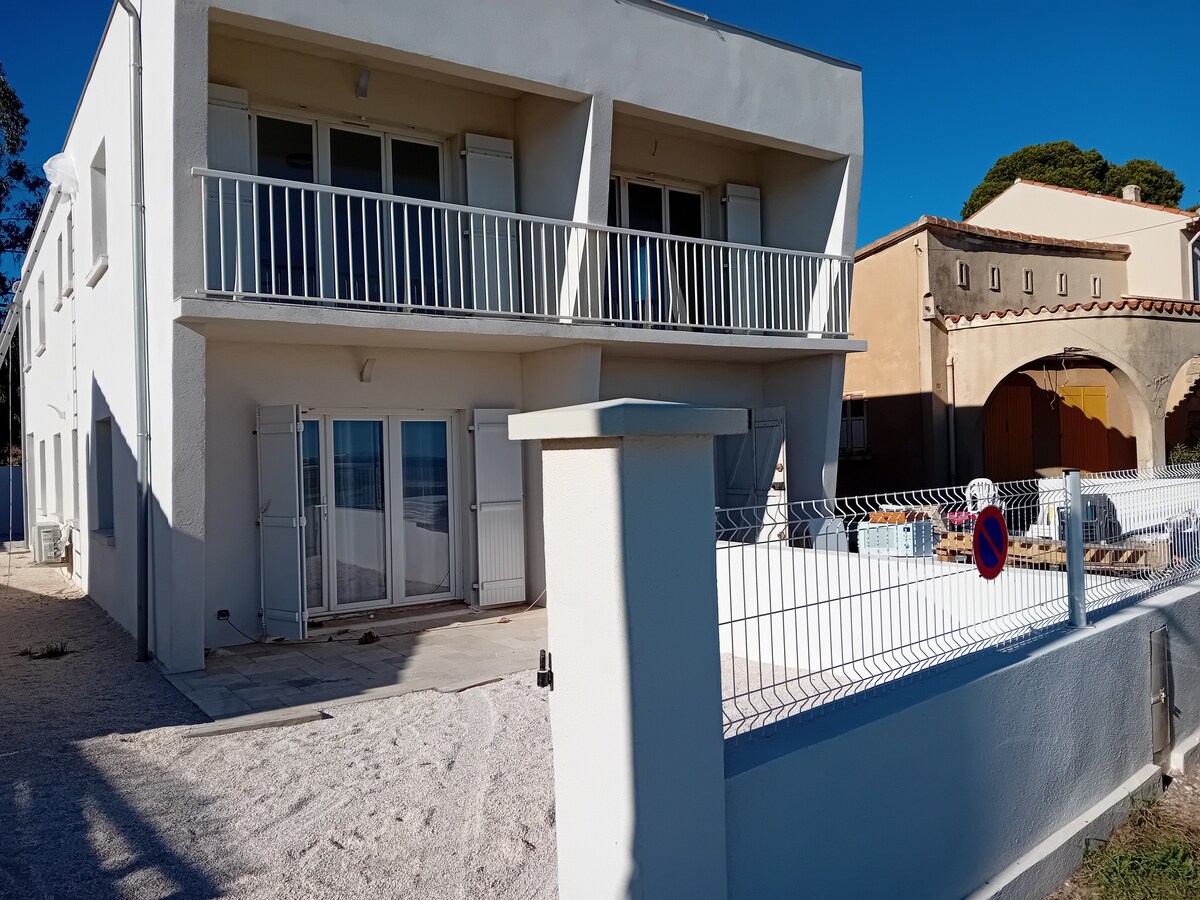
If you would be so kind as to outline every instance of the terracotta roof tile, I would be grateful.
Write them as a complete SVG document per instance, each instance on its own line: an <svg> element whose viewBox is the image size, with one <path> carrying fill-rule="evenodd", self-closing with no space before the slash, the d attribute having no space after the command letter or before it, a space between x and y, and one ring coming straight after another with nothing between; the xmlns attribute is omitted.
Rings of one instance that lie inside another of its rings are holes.
<svg viewBox="0 0 1200 900"><path fill-rule="evenodd" d="M1098 252L1117 253L1128 256L1131 248L1125 244L1067 239L991 228L941 217L923 215L920 219L865 246L856 252L854 259L858 261L925 229L934 227L982 237L1042 246Z"/></svg>
<svg viewBox="0 0 1200 900"><path fill-rule="evenodd" d="M1035 308L991 310L972 314L947 316L946 321L955 324L994 319L999 320L1010 318L1020 320L1064 312L1135 312L1156 313L1189 317L1200 317L1200 303L1195 303L1161 298L1137 297L1125 296L1118 300L1110 301L1093 300L1073 303L1066 303Z"/></svg>

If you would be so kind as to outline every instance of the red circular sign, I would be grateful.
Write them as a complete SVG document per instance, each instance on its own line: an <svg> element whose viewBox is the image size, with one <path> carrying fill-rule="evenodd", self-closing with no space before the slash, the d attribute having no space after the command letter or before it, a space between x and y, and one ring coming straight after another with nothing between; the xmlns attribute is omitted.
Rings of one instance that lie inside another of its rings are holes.
<svg viewBox="0 0 1200 900"><path fill-rule="evenodd" d="M993 505L985 508L979 512L974 524L972 541L974 561L979 572L985 579L994 579L1000 574L1007 560L1009 543L1007 526L1002 513L999 508Z"/></svg>

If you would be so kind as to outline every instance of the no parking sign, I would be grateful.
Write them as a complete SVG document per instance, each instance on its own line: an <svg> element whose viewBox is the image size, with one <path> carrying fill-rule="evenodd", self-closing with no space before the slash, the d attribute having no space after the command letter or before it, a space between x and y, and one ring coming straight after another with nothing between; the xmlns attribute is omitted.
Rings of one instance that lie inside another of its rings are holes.
<svg viewBox="0 0 1200 900"><path fill-rule="evenodd" d="M986 507L978 513L975 523L972 542L974 560L979 573L986 579L994 579L1000 574L1006 562L1009 544L1007 526L1002 513L998 507L992 505Z"/></svg>

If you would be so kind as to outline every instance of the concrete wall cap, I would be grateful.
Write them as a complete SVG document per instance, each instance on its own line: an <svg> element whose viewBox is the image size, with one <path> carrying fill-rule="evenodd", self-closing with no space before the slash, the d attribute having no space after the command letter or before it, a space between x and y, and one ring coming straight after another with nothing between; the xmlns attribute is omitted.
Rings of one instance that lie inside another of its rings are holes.
<svg viewBox="0 0 1200 900"><path fill-rule="evenodd" d="M718 408L682 403L624 398L560 408L515 414L509 417L509 436L511 440L560 440L615 437L639 435L669 435L692 434L717 435L745 433L748 426L748 411L740 408Z"/></svg>

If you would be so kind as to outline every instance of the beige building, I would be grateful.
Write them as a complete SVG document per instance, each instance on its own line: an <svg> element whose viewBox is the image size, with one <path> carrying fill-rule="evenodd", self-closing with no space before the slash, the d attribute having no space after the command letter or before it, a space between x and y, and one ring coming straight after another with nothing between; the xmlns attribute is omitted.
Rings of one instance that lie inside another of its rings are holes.
<svg viewBox="0 0 1200 900"><path fill-rule="evenodd" d="M1200 405L1193 396L1200 369L1193 361L1200 349L1200 307L1195 300L1197 214L1144 204L1134 197L1112 198L1020 181L965 223L928 216L861 249L856 256L851 333L868 341L869 352L847 359L838 493L859 493L960 483L980 475L1007 480L1057 473L1066 466L1096 471L1162 464L1173 444L1200 437Z"/></svg>

